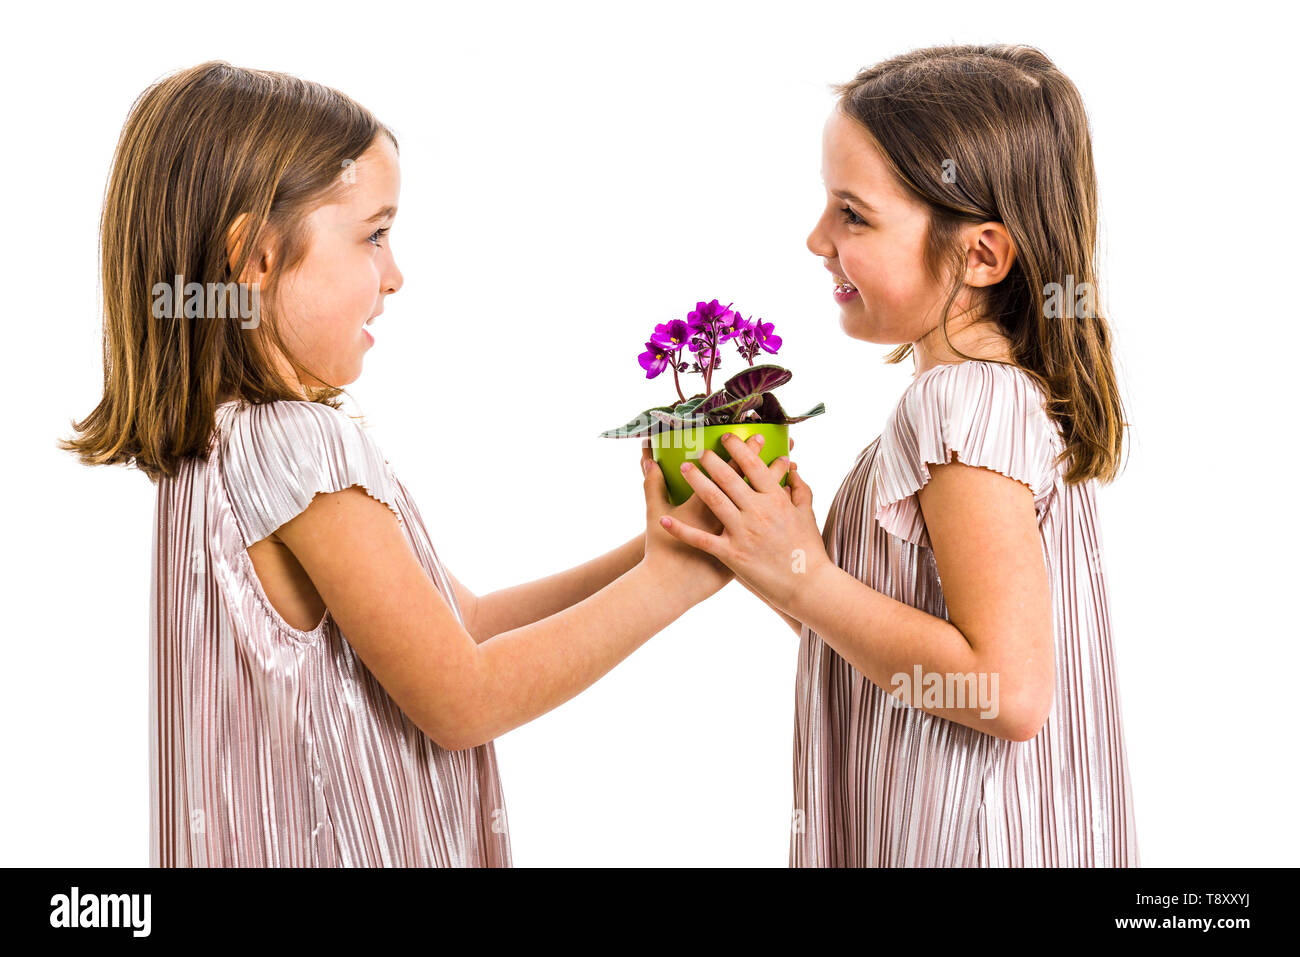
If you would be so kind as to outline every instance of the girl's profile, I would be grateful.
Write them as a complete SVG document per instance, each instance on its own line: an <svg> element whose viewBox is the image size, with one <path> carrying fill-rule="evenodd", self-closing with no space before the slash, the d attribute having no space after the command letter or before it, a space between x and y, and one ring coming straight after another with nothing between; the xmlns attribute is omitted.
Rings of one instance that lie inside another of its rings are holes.
<svg viewBox="0 0 1300 957"><path fill-rule="evenodd" d="M1096 486L1117 476L1123 424L1106 320L1084 290L1095 288L1097 200L1087 120L1078 91L1042 52L1030 46L965 46L925 48L887 59L840 86L823 138L824 210L806 241L823 262L846 336L895 347L886 361L913 359L914 379L842 482L819 531L809 485L793 465L788 493L749 449L730 446L751 485L707 451L687 479L725 527L716 535L664 517L673 534L722 561L799 634L791 866L1138 866L1138 846L1097 509ZM807 571L791 571L791 554L807 555ZM1081 293L1059 308L1063 288Z"/></svg>
<svg viewBox="0 0 1300 957"><path fill-rule="evenodd" d="M404 285L390 239L400 200L399 150L395 134L358 103L336 90L291 76L210 61L162 79L139 96L121 133L105 199L101 242L105 303L104 395L65 446L88 464L132 464L157 484L150 625L151 865L158 866L511 866L506 804L492 740L571 699L732 576L723 564L676 541L657 522L663 513L710 521L700 501L670 507L662 474L641 450L646 532L576 568L484 596L471 593L441 562L416 504L365 427L343 409L343 386L359 378L386 300ZM208 305L247 285L258 292L256 322ZM186 295L184 307L156 308L168 285L214 294Z"/></svg>

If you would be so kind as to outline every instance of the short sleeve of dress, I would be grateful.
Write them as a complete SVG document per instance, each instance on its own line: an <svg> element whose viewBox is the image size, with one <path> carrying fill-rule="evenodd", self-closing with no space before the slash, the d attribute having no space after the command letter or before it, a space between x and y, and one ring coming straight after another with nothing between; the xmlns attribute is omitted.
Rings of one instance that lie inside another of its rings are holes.
<svg viewBox="0 0 1300 957"><path fill-rule="evenodd" d="M306 509L317 493L337 491L356 485L392 510L400 523L404 523L397 505L396 482L377 443L359 424L342 411L310 401L281 401L244 405L236 410L221 443L220 474L246 547L262 539Z"/></svg>
<svg viewBox="0 0 1300 957"><path fill-rule="evenodd" d="M1040 524L1055 490L1056 458L1063 446L1057 426L1046 413L1043 394L1035 381L1021 370L995 362L965 361L927 369L905 392L880 438L876 520L888 533L918 545L929 547L929 538L916 494L930 479L930 464L947 464L955 458L964 464L991 469L1023 483L1032 490Z"/></svg>

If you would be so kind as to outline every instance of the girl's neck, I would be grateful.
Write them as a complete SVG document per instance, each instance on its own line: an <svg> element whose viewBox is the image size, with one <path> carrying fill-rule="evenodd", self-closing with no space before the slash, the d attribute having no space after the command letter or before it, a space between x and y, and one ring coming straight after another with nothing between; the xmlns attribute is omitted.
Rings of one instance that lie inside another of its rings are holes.
<svg viewBox="0 0 1300 957"><path fill-rule="evenodd" d="M992 323L983 322L967 324L955 330L950 325L949 338L957 351L947 346L941 328L937 327L911 345L914 362L914 378L934 367L945 364L955 364L965 361L968 356L977 360L990 361L1015 362L1009 341Z"/></svg>

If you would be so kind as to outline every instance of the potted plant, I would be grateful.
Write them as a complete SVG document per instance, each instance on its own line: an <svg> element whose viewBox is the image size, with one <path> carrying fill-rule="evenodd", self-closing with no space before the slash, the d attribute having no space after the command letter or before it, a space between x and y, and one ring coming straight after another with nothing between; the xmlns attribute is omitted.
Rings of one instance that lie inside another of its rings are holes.
<svg viewBox="0 0 1300 957"><path fill-rule="evenodd" d="M789 452L788 426L825 412L822 402L802 415L788 416L771 391L789 381L793 373L775 364L755 365L753 360L762 352L776 354L783 340L773 332L773 324L746 318L715 300L699 303L685 318L657 325L638 361L650 380L671 367L679 402L649 409L624 426L601 433L602 438L649 438L653 457L663 470L672 504L683 504L694 492L680 471L683 461L698 460L708 448L726 462L731 458L721 443L721 436L729 431L743 441L760 432L765 439L759 457L768 464ZM727 380L717 391L712 390L713 372L721 366L721 345L732 341L749 366ZM688 398L682 391L680 375L687 372L704 376L704 391ZM694 362L683 357L684 349L694 354Z"/></svg>

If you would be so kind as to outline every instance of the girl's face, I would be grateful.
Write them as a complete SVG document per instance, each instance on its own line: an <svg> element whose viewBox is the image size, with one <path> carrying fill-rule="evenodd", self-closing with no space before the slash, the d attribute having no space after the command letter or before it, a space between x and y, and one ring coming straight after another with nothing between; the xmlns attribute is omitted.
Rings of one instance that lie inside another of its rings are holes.
<svg viewBox="0 0 1300 957"><path fill-rule="evenodd" d="M301 264L285 276L280 287L279 308L285 342L303 369L294 369L289 384L342 386L355 381L361 373L363 357L375 342L365 325L383 311L384 297L401 288L403 280L386 237L397 210L400 181L398 158L391 141L382 134L370 148L339 174L345 177L343 201L315 209L308 217L309 249ZM331 381L324 383L308 374L307 369ZM288 365L282 362L282 370L288 375Z"/></svg>
<svg viewBox="0 0 1300 957"><path fill-rule="evenodd" d="M907 194L866 132L837 108L833 110L824 130L822 175L828 198L825 210L806 242L810 251L823 258L833 278L827 283L840 307L840 325L848 336L873 343L893 345L912 342L919 369L949 350L931 348L935 340L943 344L939 321L949 287L934 280L925 269L924 256L929 214L925 206ZM951 308L954 319L970 306L965 286ZM962 323L949 321L949 334L955 344L972 341L958 335ZM840 284L847 282L855 289L845 292Z"/></svg>
<svg viewBox="0 0 1300 957"><path fill-rule="evenodd" d="M806 242L811 252L824 258L833 278L827 287L848 282L856 291L835 290L843 330L852 337L883 345L916 341L926 333L926 319L938 320L929 313L939 304L937 286L924 270L923 255L929 219L925 208L902 191L879 152L859 125L835 108L824 129L822 175L828 197L826 209Z"/></svg>

